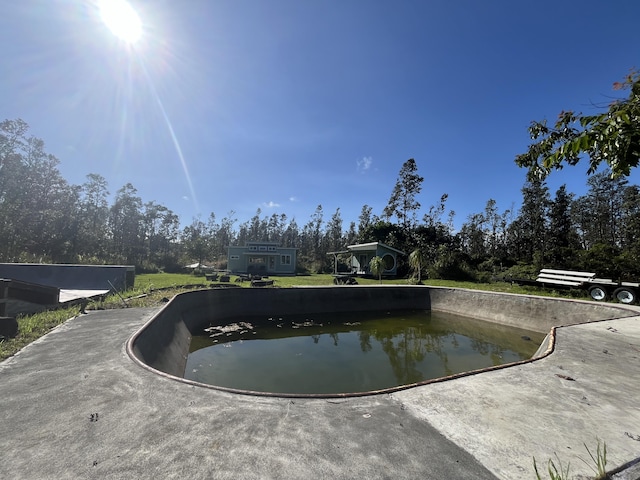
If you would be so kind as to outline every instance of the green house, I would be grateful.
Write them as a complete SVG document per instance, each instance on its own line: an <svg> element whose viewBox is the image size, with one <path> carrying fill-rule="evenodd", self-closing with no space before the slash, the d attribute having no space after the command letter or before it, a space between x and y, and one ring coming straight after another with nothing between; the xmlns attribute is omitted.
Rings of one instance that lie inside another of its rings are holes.
<svg viewBox="0 0 640 480"><path fill-rule="evenodd" d="M349 264L353 273L360 275L366 275L370 274L369 267L369 263L371 259L377 256L382 258L385 268L382 275L393 276L397 275L398 255L405 255L405 253L399 250L380 242L373 242L369 243L352 245L347 246L347 252L351 254Z"/></svg>
<svg viewBox="0 0 640 480"><path fill-rule="evenodd" d="M234 274L238 274L242 273L260 275L295 275L297 255L297 249L289 247L281 247L279 244L270 242L248 242L243 246L228 246L228 264L227 269Z"/></svg>

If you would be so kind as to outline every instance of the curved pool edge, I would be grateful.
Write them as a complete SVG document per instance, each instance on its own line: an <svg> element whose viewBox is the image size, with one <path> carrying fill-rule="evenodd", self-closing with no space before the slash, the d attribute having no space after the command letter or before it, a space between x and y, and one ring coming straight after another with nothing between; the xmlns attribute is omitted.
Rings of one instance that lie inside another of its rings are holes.
<svg viewBox="0 0 640 480"><path fill-rule="evenodd" d="M638 316L639 312L631 307L586 301L443 287L403 285L399 286L383 286L311 287L279 289L210 289L178 294L130 337L126 344L126 353L139 366L165 378L191 385L236 394L267 397L290 398L338 398L359 397L386 394L535 362L553 353L557 328L588 323ZM238 315L269 314L264 310L268 307L281 314L334 311L354 311L363 309L359 302L367 300L371 310L388 308L392 301L394 309L421 308L471 317L491 322L548 333L538 350L530 359L464 372L449 376L374 391L322 394L268 392L236 389L197 382L183 377L192 334L203 323L202 316L219 321Z"/></svg>

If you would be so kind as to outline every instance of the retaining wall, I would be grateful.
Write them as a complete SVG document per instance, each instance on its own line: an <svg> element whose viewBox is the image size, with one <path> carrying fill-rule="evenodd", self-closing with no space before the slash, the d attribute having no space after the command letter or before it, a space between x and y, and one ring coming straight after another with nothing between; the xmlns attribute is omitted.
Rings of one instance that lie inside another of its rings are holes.
<svg viewBox="0 0 640 480"><path fill-rule="evenodd" d="M160 371L178 377L183 377L192 335L208 325L220 325L242 316L264 315L265 317L311 313L421 309L447 312L544 333L549 332L552 327L609 319L636 316L637 312L615 305L532 296L505 294L470 290L421 286L341 286L337 287L312 287L277 289L210 289L180 294L175 297L128 341L127 350L134 360Z"/></svg>
<svg viewBox="0 0 640 480"><path fill-rule="evenodd" d="M41 264L19 263L0 263L0 278L4 278L65 289L98 290L111 290L110 281L116 289L123 290L133 287L135 275L135 267L128 265L87 265L65 264Z"/></svg>

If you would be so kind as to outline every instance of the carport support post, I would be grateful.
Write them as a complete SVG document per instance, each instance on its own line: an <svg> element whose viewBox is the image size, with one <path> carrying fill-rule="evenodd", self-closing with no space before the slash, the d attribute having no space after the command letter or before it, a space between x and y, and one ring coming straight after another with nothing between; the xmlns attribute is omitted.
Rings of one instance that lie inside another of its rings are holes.
<svg viewBox="0 0 640 480"><path fill-rule="evenodd" d="M8 300L9 292L8 292L11 281L10 279L0 279L0 337L5 338L10 338L16 336L18 332L18 326L16 318L12 317L6 317L6 305Z"/></svg>
<svg viewBox="0 0 640 480"><path fill-rule="evenodd" d="M6 317L6 303L8 299L8 292L9 288L10 280L6 279L0 279L0 317Z"/></svg>

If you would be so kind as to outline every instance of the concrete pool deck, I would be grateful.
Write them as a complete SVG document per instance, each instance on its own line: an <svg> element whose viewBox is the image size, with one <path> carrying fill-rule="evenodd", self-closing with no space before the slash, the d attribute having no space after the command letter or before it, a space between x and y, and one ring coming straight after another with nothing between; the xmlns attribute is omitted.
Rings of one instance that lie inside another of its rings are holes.
<svg viewBox="0 0 640 480"><path fill-rule="evenodd" d="M336 399L301 399L252 397L203 388L164 378L135 364L125 352L125 342L159 309L130 309L94 312L72 319L0 364L0 475L9 479L111 478L115 479L200 478L342 478L535 479L532 457L536 458L542 473L546 473L546 461L556 453L563 463L570 462L572 475L594 476L584 443L594 452L597 438L606 443L609 470L640 458L640 308L637 316L558 328L554 353L533 362L382 395ZM637 465L621 472L616 479L640 479Z"/></svg>

